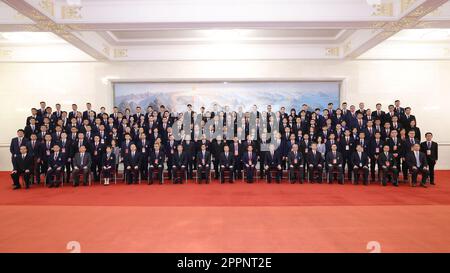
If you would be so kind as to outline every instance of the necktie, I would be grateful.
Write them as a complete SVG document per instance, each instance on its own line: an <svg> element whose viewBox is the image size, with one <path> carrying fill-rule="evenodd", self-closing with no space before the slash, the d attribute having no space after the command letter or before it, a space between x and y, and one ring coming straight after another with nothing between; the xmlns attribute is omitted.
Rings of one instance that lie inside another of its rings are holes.
<svg viewBox="0 0 450 273"><path fill-rule="evenodd" d="M26 155L27 154L22 154L22 159L24 159Z"/></svg>
<svg viewBox="0 0 450 273"><path fill-rule="evenodd" d="M431 146L431 142L428 142L428 147L430 150Z"/></svg>
<svg viewBox="0 0 450 273"><path fill-rule="evenodd" d="M56 153L55 153L54 158L55 162L58 156L58 154Z"/></svg>
<svg viewBox="0 0 450 273"><path fill-rule="evenodd" d="M420 165L420 161L419 152L415 152L416 158L416 163L417 167L420 167L421 163Z"/></svg>

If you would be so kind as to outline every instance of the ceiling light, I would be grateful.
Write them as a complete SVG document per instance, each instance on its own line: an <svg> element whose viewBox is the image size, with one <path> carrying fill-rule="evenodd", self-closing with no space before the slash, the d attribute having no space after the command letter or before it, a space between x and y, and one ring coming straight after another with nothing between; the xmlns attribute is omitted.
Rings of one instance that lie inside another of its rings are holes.
<svg viewBox="0 0 450 273"><path fill-rule="evenodd" d="M241 39L247 35L247 31L246 30L238 29L230 29L228 30L205 30L203 31L205 36L212 40L219 41L230 41L237 40Z"/></svg>

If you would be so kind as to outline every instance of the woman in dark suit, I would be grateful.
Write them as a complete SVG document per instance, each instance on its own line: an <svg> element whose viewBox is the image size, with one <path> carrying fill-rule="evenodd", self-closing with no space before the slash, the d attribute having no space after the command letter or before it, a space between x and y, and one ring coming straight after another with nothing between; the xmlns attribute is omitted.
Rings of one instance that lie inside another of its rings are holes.
<svg viewBox="0 0 450 273"><path fill-rule="evenodd" d="M114 173L116 170L116 156L114 152L113 151L111 146L106 146L106 151L103 156L102 161L102 173L104 180L104 186L109 185L109 182L111 178L113 178Z"/></svg>

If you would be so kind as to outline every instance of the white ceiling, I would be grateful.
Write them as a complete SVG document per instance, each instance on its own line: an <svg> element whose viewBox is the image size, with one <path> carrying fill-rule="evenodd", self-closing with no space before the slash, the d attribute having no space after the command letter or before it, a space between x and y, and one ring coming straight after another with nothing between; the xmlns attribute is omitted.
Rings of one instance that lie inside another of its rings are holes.
<svg viewBox="0 0 450 273"><path fill-rule="evenodd" d="M327 60L352 59L450 59L450 2L443 0L237 0L5 0L0 1L0 62L43 61L91 61L192 60L250 60L323 59Z"/></svg>

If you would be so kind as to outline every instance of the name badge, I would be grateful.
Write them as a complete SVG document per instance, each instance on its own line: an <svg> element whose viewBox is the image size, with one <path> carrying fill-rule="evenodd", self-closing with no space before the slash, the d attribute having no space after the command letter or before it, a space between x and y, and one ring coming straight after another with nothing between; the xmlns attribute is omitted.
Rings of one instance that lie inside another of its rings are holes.
<svg viewBox="0 0 450 273"><path fill-rule="evenodd" d="M158 164L158 159L155 159L155 164Z"/></svg>
<svg viewBox="0 0 450 273"><path fill-rule="evenodd" d="M360 163L359 166L362 167L362 163Z"/></svg>
<svg viewBox="0 0 450 273"><path fill-rule="evenodd" d="M295 158L294 163L297 164L297 159L296 160Z"/></svg>
<svg viewBox="0 0 450 273"><path fill-rule="evenodd" d="M376 151L376 153L379 153L379 148L377 146Z"/></svg>
<svg viewBox="0 0 450 273"><path fill-rule="evenodd" d="M335 159L333 159L333 164L336 164L337 162L337 160Z"/></svg>
<svg viewBox="0 0 450 273"><path fill-rule="evenodd" d="M346 145L345 148L348 152L349 149L349 145Z"/></svg>
<svg viewBox="0 0 450 273"><path fill-rule="evenodd" d="M393 150L397 150L397 146L396 144L393 148Z"/></svg>
<svg viewBox="0 0 450 273"><path fill-rule="evenodd" d="M431 150L427 150L427 154L426 152L427 155L431 155Z"/></svg>
<svg viewBox="0 0 450 273"><path fill-rule="evenodd" d="M104 139L101 139L101 143L104 144L105 140L104 142Z"/></svg>
<svg viewBox="0 0 450 273"><path fill-rule="evenodd" d="M50 154L50 150L47 150L46 153L47 156L51 155Z"/></svg>
<svg viewBox="0 0 450 273"><path fill-rule="evenodd" d="M386 166L390 166L390 162L388 160L386 163Z"/></svg>
<svg viewBox="0 0 450 273"><path fill-rule="evenodd" d="M65 153L66 151L66 149L64 148L62 148L62 153Z"/></svg>
<svg viewBox="0 0 450 273"><path fill-rule="evenodd" d="M305 153L308 153L308 148L306 148L305 151Z"/></svg>
<svg viewBox="0 0 450 273"><path fill-rule="evenodd" d="M142 148L142 153L145 153L146 151L146 149L144 148Z"/></svg>

